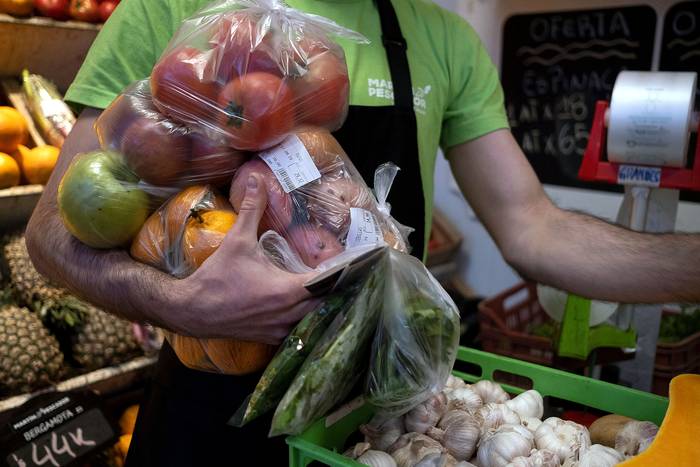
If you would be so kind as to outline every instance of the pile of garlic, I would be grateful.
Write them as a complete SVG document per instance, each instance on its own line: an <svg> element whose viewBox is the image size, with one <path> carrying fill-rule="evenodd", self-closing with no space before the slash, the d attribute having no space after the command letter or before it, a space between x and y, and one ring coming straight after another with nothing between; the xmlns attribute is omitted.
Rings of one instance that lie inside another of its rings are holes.
<svg viewBox="0 0 700 467"><path fill-rule="evenodd" d="M612 466L642 451L650 443L648 431L640 430L639 439L629 440L635 437L634 428L625 433L618 450L599 444L592 445L588 430L583 425L553 417L542 420L544 409L542 396L535 390L528 390L512 399L498 384L485 380L469 385L460 379L450 376L443 391L401 417L391 418L376 416L367 424L359 428L365 439L344 454L370 467L605 467Z"/></svg>

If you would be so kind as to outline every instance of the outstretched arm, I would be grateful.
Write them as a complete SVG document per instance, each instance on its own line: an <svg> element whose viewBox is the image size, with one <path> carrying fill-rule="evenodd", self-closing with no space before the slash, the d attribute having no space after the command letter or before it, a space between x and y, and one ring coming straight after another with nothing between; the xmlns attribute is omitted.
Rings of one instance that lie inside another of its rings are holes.
<svg viewBox="0 0 700 467"><path fill-rule="evenodd" d="M201 337L233 337L248 340L275 343L285 337L291 326L315 305L302 285L310 275L291 274L277 268L264 258L257 248L257 228L266 204L265 191L261 180L254 178L250 181L238 220L218 250L192 275L184 279L178 279L134 261L124 250L95 250L82 244L71 236L60 220L56 198L58 185L74 155L99 148L93 125L101 111L87 108L81 115L63 147L57 165L29 222L26 234L27 246L34 264L40 272L89 301L130 320L147 321L183 334Z"/></svg>
<svg viewBox="0 0 700 467"><path fill-rule="evenodd" d="M694 303L700 299L700 234L645 234L632 231L589 216L560 209L551 202L526 158L509 130L499 130L472 141L450 148L448 155L452 170L463 193L496 242L508 263L526 277L590 298L632 303L685 301Z"/></svg>

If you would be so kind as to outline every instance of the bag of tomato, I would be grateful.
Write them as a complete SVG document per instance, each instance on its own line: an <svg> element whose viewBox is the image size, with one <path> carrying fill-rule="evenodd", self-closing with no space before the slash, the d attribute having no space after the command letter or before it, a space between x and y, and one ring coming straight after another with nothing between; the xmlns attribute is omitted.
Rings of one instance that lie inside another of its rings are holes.
<svg viewBox="0 0 700 467"><path fill-rule="evenodd" d="M408 252L407 236L412 229L402 226L390 216L387 200L389 190L398 169L394 164L380 165L375 174L375 197L336 139L324 128L306 127L290 135L279 145L261 152L238 169L231 185L230 197L234 210L238 211L244 196L246 181L251 174L258 174L265 182L268 204L259 226L261 235L270 230L282 236L294 253L308 268L322 270L333 266L337 262L381 243L403 252Z"/></svg>
<svg viewBox="0 0 700 467"><path fill-rule="evenodd" d="M102 113L94 126L102 148L123 153L127 164L140 180L153 185L169 187L181 187L194 184L205 184L222 185L230 183L236 169L249 158L249 154L229 147L219 136L196 131L163 115L153 104L148 80L141 80L132 84Z"/></svg>
<svg viewBox="0 0 700 467"><path fill-rule="evenodd" d="M220 0L204 8L183 23L153 69L150 79L154 105L164 114L197 130L220 135L232 149L258 151L278 144L289 134L301 126L312 125L333 131L341 126L347 114L349 90L349 80L343 49L330 37L341 37L360 42L368 42L363 36L340 26L327 19L290 8L279 0Z"/></svg>

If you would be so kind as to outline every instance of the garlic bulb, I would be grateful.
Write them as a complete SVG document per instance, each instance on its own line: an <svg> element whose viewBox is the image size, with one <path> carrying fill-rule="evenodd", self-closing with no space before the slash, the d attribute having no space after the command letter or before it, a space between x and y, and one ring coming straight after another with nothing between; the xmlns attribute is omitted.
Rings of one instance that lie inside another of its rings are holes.
<svg viewBox="0 0 700 467"><path fill-rule="evenodd" d="M369 443L374 450L386 451L404 432L404 423L402 418L398 417L385 420L376 416L367 424L361 425L359 429L361 433L365 435L365 442Z"/></svg>
<svg viewBox="0 0 700 467"><path fill-rule="evenodd" d="M462 463L457 461L454 457L447 453L431 453L421 459L415 466L416 467L463 467Z"/></svg>
<svg viewBox="0 0 700 467"><path fill-rule="evenodd" d="M429 436L440 442L455 459L460 460L465 460L470 459L474 452L480 436L480 422L472 415L465 412L461 412L456 416L452 416L444 429L432 427L425 433Z"/></svg>
<svg viewBox="0 0 700 467"><path fill-rule="evenodd" d="M542 424L542 420L540 418L530 417L524 417L526 418L521 417L521 424L529 430L534 434L538 427Z"/></svg>
<svg viewBox="0 0 700 467"><path fill-rule="evenodd" d="M542 418L544 410L543 405L543 399L540 393L535 390L529 390L520 394L514 398L505 402L505 405L522 417L534 417L540 419Z"/></svg>
<svg viewBox="0 0 700 467"><path fill-rule="evenodd" d="M442 416L447 410L447 399L445 393L440 393L415 407L404 416L404 424L407 432L425 433L430 427L434 427Z"/></svg>
<svg viewBox="0 0 700 467"><path fill-rule="evenodd" d="M525 428L519 425L506 424L501 426L494 430L489 430L480 441L477 453L477 462L480 467L504 467L514 459L520 456L528 456L534 446L533 439L533 435Z"/></svg>
<svg viewBox="0 0 700 467"><path fill-rule="evenodd" d="M389 449L391 455L397 464L397 467L412 467L427 455L433 453L443 453L445 450L439 442L423 434L413 432L402 435Z"/></svg>
<svg viewBox="0 0 700 467"><path fill-rule="evenodd" d="M553 416L544 421L537 429L534 435L536 445L538 449L546 449L555 452L559 458L560 462L564 462L567 458L571 457L576 458L580 450L589 448L591 444L589 435L587 429L581 425L571 421L566 421Z"/></svg>
<svg viewBox="0 0 700 467"><path fill-rule="evenodd" d="M645 450L653 441L658 431L658 426L648 421L638 421L634 420L627 423L617 435L615 439L615 449L627 458L637 455Z"/></svg>
<svg viewBox="0 0 700 467"><path fill-rule="evenodd" d="M343 453L344 456L349 457L353 459L356 459L366 452L371 448L370 444L365 442L361 442L363 443L358 443L354 446Z"/></svg>
<svg viewBox="0 0 700 467"><path fill-rule="evenodd" d="M454 419L462 417L470 414L468 412L461 410L448 410L441 418L438 423L437 427L444 430Z"/></svg>
<svg viewBox="0 0 700 467"><path fill-rule="evenodd" d="M559 459L557 455L551 451L547 450L541 450L533 449L527 457L521 456L515 458L505 467L559 467L560 465Z"/></svg>
<svg viewBox="0 0 700 467"><path fill-rule="evenodd" d="M571 459L567 459L563 465L567 467L611 467L625 460L624 456L614 449L609 447L598 444L594 444L588 448L581 451L578 457L578 461Z"/></svg>
<svg viewBox="0 0 700 467"><path fill-rule="evenodd" d="M453 389L449 391L445 391L448 401L448 407L450 410L454 409L474 412L483 406L483 402L481 398L474 390L469 387L465 387L461 388Z"/></svg>
<svg viewBox="0 0 700 467"><path fill-rule="evenodd" d="M493 403L503 403L511 398L500 385L488 380L482 380L469 387L480 396L484 404Z"/></svg>
<svg viewBox="0 0 700 467"><path fill-rule="evenodd" d="M521 424L520 417L513 411L504 404L488 403L477 412L477 416L482 420L481 427L481 431L482 435L491 429L495 429L504 424Z"/></svg>
<svg viewBox="0 0 700 467"><path fill-rule="evenodd" d="M358 463L372 467L397 467L396 461L394 460L392 456L384 452L375 450L368 450L362 455L356 459Z"/></svg>
<svg viewBox="0 0 700 467"><path fill-rule="evenodd" d="M448 390L460 388L467 387L467 384L460 378L458 378L452 375L449 375L447 380L445 384L445 389Z"/></svg>

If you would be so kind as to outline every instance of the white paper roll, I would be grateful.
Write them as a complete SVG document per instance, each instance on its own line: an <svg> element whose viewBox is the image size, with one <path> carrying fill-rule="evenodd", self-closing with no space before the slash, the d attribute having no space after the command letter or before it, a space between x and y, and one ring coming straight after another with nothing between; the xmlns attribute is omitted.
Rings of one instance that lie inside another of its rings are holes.
<svg viewBox="0 0 700 467"><path fill-rule="evenodd" d="M607 148L609 161L620 163L675 167L685 167L696 87L697 74L693 72L644 72L622 71L617 77L613 91L610 107Z"/></svg>

